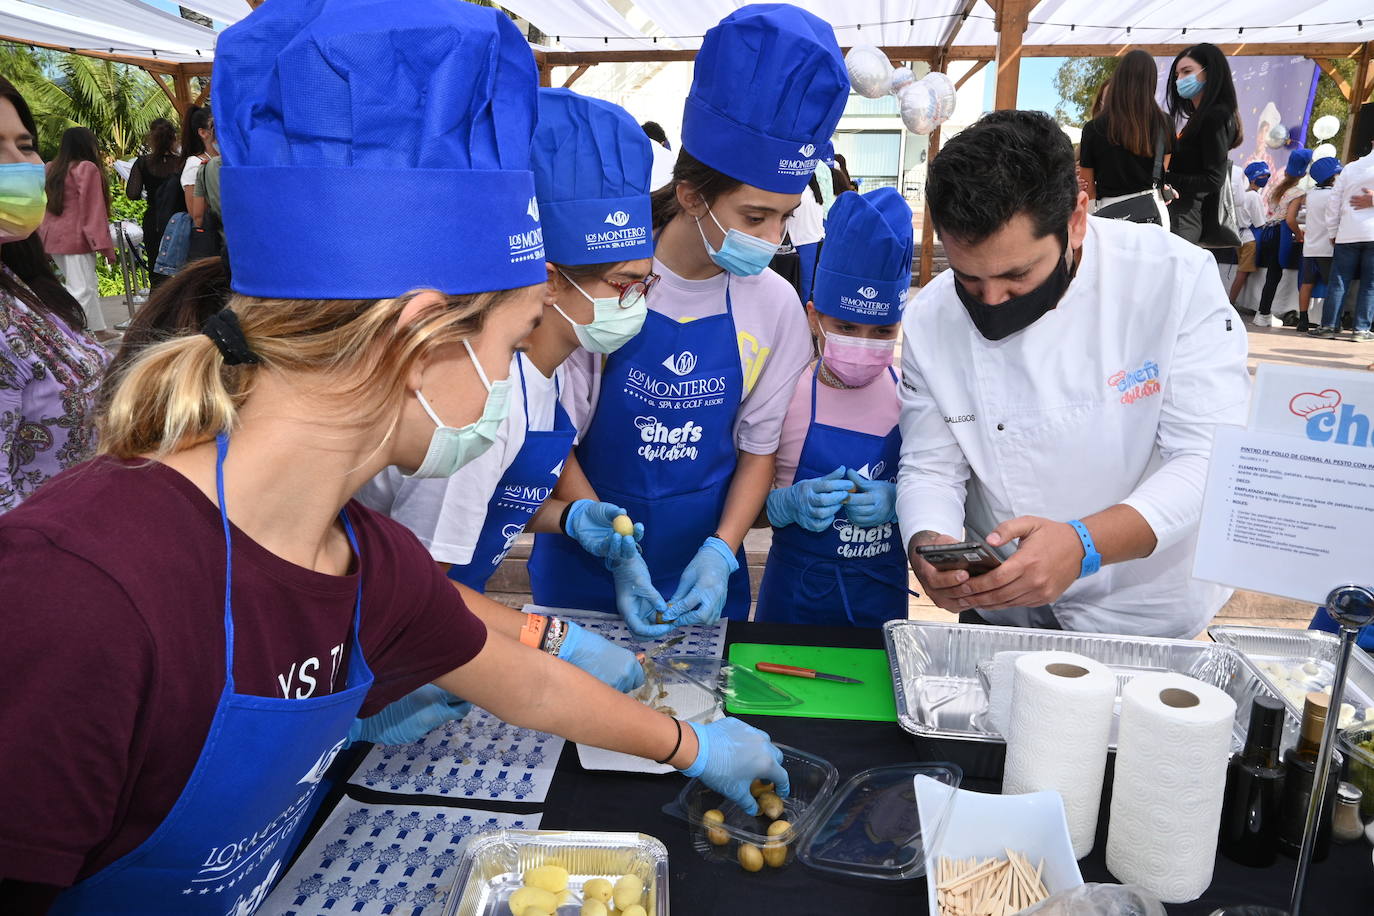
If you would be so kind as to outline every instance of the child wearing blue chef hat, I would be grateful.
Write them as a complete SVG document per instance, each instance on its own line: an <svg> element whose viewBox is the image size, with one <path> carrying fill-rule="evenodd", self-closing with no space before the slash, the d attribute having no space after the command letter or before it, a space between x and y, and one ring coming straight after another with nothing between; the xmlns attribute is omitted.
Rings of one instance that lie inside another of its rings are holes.
<svg viewBox="0 0 1374 916"><path fill-rule="evenodd" d="M1268 182L1270 177L1270 168L1264 161L1255 161L1246 165L1243 171L1245 185L1236 199L1236 214L1242 243L1237 254L1237 269L1228 294L1229 301L1234 306L1256 268L1257 234L1266 223L1266 211L1260 191Z"/></svg>
<svg viewBox="0 0 1374 916"><path fill-rule="evenodd" d="M446 479L418 479L396 468L386 469L360 490L356 498L407 526L446 570L469 607L491 624L514 613L483 595L487 582L524 531L567 532L590 554L603 560L615 579L617 606L634 633L647 638L665 635L673 627L653 622L665 604L653 587L635 538L614 533L611 521L625 510L590 498L571 504L548 497L568 463L575 432L558 398L562 362L577 348L609 354L639 333L646 313L645 297L655 278L649 272L652 249L649 190L650 140L621 107L562 89L541 89L531 155L545 248L550 296L543 319L511 362L512 405L491 449ZM467 709L429 685L358 725L353 736L393 744L410 742ZM643 683L642 669L631 653L572 623L560 656L621 690L633 689Z"/></svg>
<svg viewBox="0 0 1374 916"><path fill-rule="evenodd" d="M0 521L0 666L11 676L0 698L7 748L0 756L0 909L61 913L249 914L259 906L294 854L322 778L345 743L351 722L432 681L515 724L666 762L706 781L752 813L751 779L787 780L779 752L762 733L733 719L685 727L555 658L572 632L561 621L510 614L521 626L485 623L474 614L409 531L349 498L362 483L393 463L421 477L447 477L489 447L507 412L510 357L544 310L546 266L528 152L535 119L536 67L522 35L501 11L462 3L401 0L272 0L220 34L215 67L215 117L224 160L221 203L233 266L233 296L197 333L172 337L139 351L122 371L101 421L101 456L55 478Z"/></svg>
<svg viewBox="0 0 1374 916"><path fill-rule="evenodd" d="M869 193L846 192L838 197L827 222L827 238L817 271L814 298L806 307L820 356L797 381L783 426L775 481L759 523L773 525L774 535L758 599L756 620L832 625L873 626L907 615L907 568L895 514L895 482L900 449L899 402L892 360L910 284L914 245L911 208L894 188L882 188Z"/></svg>
<svg viewBox="0 0 1374 916"><path fill-rule="evenodd" d="M747 616L751 601L741 546L771 487L782 422L796 379L809 360L810 341L797 293L768 266L843 110L848 91L847 73L830 25L787 3L742 6L708 31L696 58L692 88L685 105L681 147L672 182L654 193L655 271L662 278L652 295L644 328L632 342L604 359L591 354L569 361L564 400L582 434L575 456L589 486L577 487L566 473L557 495L567 499L598 496L621 507L646 528L641 546L657 590L669 599L665 620L681 625ZM613 581L598 561L561 537L540 535L530 562L535 602L555 606L606 608L614 599Z"/></svg>
<svg viewBox="0 0 1374 916"><path fill-rule="evenodd" d="M1301 243L1294 240L1299 230L1297 215L1306 193L1300 183L1312 161L1312 151L1300 148L1292 151L1285 166L1284 175L1277 183L1269 187L1267 196L1268 218L1258 240L1257 259L1260 266L1267 268L1257 313L1251 321L1258 327L1282 327L1282 321L1271 314L1273 302L1285 270L1298 270L1301 266Z"/></svg>
<svg viewBox="0 0 1374 916"><path fill-rule="evenodd" d="M1302 244L1303 262L1301 284L1299 288L1299 320L1296 332L1318 335L1323 331L1320 319L1313 324L1309 319L1309 310L1312 299L1325 300L1334 250L1334 232L1329 205L1333 192L1333 183L1342 170L1342 164L1334 157L1324 157L1313 162L1308 172L1315 185L1307 194L1304 206L1305 218L1302 228Z"/></svg>

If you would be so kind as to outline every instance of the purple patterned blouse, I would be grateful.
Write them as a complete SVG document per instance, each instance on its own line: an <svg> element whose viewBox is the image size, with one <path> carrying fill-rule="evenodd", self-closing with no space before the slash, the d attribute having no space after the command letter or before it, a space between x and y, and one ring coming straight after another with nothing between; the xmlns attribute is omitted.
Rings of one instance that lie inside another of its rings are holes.
<svg viewBox="0 0 1374 916"><path fill-rule="evenodd" d="M0 514L14 508L50 477L94 455L95 437L91 412L109 354L91 338L70 328L55 316L41 315L8 293L0 291Z"/></svg>

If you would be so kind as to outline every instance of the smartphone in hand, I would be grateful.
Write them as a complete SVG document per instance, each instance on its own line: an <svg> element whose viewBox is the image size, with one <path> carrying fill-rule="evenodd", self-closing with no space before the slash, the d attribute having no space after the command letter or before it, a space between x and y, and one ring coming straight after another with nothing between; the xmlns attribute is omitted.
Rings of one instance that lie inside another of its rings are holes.
<svg viewBox="0 0 1374 916"><path fill-rule="evenodd" d="M915 550L924 560L936 569L943 572L958 570L967 570L971 577L986 574L1001 565L1002 559L994 549L973 532L968 532L970 539L955 544L934 544L918 545Z"/></svg>

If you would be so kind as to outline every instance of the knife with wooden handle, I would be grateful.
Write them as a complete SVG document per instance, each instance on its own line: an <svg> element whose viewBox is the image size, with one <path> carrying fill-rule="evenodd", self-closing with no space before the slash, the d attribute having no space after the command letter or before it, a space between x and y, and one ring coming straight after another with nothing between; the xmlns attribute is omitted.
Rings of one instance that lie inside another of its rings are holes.
<svg viewBox="0 0 1374 916"><path fill-rule="evenodd" d="M821 672L812 669L775 663L759 661L754 664L755 669L760 672L815 679L821 679L844 683L857 684L864 684L862 680L852 678L839 675Z"/></svg>

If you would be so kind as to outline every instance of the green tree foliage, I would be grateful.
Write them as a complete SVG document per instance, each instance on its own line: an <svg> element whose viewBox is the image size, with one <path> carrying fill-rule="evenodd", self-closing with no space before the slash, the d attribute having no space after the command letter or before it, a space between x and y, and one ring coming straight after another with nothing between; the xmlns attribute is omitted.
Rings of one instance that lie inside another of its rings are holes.
<svg viewBox="0 0 1374 916"><path fill-rule="evenodd" d="M1054 85L1061 99L1054 112L1055 118L1061 125L1080 127L1089 120L1092 103L1100 85L1111 77L1119 63L1119 58L1114 57L1069 58L1061 65L1054 78Z"/></svg>
<svg viewBox="0 0 1374 916"><path fill-rule="evenodd" d="M144 70L130 66L69 53L39 49L8 43L0 43L0 71L15 84L32 109L39 131L40 152L46 161L55 157L62 132L73 126L87 126L97 135L101 150L112 158L125 159L137 154L151 121L161 116L177 122L172 103Z"/></svg>
<svg viewBox="0 0 1374 916"><path fill-rule="evenodd" d="M1349 104L1334 81L1322 71L1318 82L1317 89L1305 144L1309 148L1314 148L1324 142L1333 143L1339 157L1344 151L1344 145L1347 134L1346 125L1349 115ZM1341 123L1341 128L1335 137L1324 141L1318 139L1311 134L1311 124L1324 115L1334 115ZM1353 82L1357 63L1352 60L1338 60L1333 62L1335 67L1349 86Z"/></svg>

